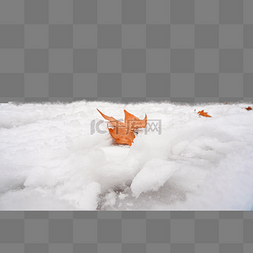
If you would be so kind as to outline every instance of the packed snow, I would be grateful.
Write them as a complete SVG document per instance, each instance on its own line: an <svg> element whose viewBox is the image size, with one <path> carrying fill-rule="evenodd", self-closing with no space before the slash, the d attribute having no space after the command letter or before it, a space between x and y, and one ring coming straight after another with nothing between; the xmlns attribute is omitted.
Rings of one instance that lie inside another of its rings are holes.
<svg viewBox="0 0 253 253"><path fill-rule="evenodd" d="M221 103L183 104L167 102L157 103L139 103L127 104L95 101L91 102L84 101L70 103L18 104L12 103L0 104L0 210L251 210L253 202L253 110L245 110L249 106L253 107L251 102L223 104ZM123 122L125 109L142 120L147 113L148 123L146 129L140 129L132 146L116 144L108 132L107 123L96 109ZM208 118L196 114L203 110L213 117Z"/></svg>

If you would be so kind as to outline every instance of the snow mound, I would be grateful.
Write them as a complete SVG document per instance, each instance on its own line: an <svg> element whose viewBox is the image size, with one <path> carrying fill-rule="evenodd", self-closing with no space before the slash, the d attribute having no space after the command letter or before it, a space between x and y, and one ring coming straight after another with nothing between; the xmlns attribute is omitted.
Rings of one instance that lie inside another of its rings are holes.
<svg viewBox="0 0 253 253"><path fill-rule="evenodd" d="M141 193L143 192L154 191L158 191L160 187L164 185L164 184L174 173L176 171L179 169L176 164L175 162L160 160L162 159L152 159L145 164L143 169L136 175L132 182L131 187L132 192L134 197L138 198Z"/></svg>

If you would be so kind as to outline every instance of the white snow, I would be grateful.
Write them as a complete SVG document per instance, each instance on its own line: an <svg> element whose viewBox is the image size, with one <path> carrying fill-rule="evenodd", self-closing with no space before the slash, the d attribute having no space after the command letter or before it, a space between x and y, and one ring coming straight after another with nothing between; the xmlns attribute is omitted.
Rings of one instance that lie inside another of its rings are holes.
<svg viewBox="0 0 253 253"><path fill-rule="evenodd" d="M144 167L135 177L132 182L131 186L131 190L133 194L137 199L141 193L144 192L154 191L158 191L160 187L164 185L165 182L169 180L169 178L173 175L175 171L180 170L177 166L176 162L165 161L160 159L153 158L153 159L147 162Z"/></svg>
<svg viewBox="0 0 253 253"><path fill-rule="evenodd" d="M233 210L251 210L253 202L253 111L247 111L244 107L253 106L251 102L229 104L213 103L185 105L166 102L160 103L121 104L105 102L93 102L81 101L70 103L20 104L10 103L0 105L0 210ZM95 108L106 114L120 120L124 118L124 109L142 119L147 114L149 126L145 129L140 129L132 146L116 144L109 134L107 124ZM201 117L196 113L202 110L206 111L212 118ZM161 134L157 131L161 125Z"/></svg>

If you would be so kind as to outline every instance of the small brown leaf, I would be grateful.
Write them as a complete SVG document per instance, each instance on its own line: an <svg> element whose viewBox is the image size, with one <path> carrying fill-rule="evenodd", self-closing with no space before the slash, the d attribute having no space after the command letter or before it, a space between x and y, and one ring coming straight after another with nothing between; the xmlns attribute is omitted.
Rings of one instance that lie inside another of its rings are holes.
<svg viewBox="0 0 253 253"><path fill-rule="evenodd" d="M110 135L115 139L118 144L127 144L131 146L135 137L133 130L140 128L145 128L147 124L147 115L145 115L145 119L141 120L132 114L131 114L125 110L124 109L125 117L125 121L124 123L119 121L112 117L107 116L105 115L97 109L100 114L113 125L113 128L108 128Z"/></svg>
<svg viewBox="0 0 253 253"><path fill-rule="evenodd" d="M252 110L253 109L249 106L246 108L244 109L248 110Z"/></svg>
<svg viewBox="0 0 253 253"><path fill-rule="evenodd" d="M204 110L200 111L197 113L202 116L208 117L212 117L209 115L205 112L204 111Z"/></svg>

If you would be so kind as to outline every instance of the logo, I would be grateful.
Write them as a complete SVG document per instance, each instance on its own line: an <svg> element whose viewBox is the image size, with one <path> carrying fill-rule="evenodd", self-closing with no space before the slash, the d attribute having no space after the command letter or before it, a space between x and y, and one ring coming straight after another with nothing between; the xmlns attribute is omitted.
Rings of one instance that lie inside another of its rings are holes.
<svg viewBox="0 0 253 253"><path fill-rule="evenodd" d="M147 134L149 133L147 132L157 132L160 136L161 134L161 120L159 119L148 119L147 121L147 125L144 129L145 136ZM90 123L90 134L92 135L96 132L100 134L105 134L109 131L101 129L101 125L107 121L101 120L100 120L96 122L96 120L92 120ZM120 126L118 121L116 121L117 127L119 128L122 126ZM131 121L129 121L128 124L129 126L131 123ZM118 120L121 121L122 121L122 119ZM116 134L118 134L117 132L116 130ZM125 134L128 134L128 130L127 133ZM138 126L137 123L136 126Z"/></svg>

